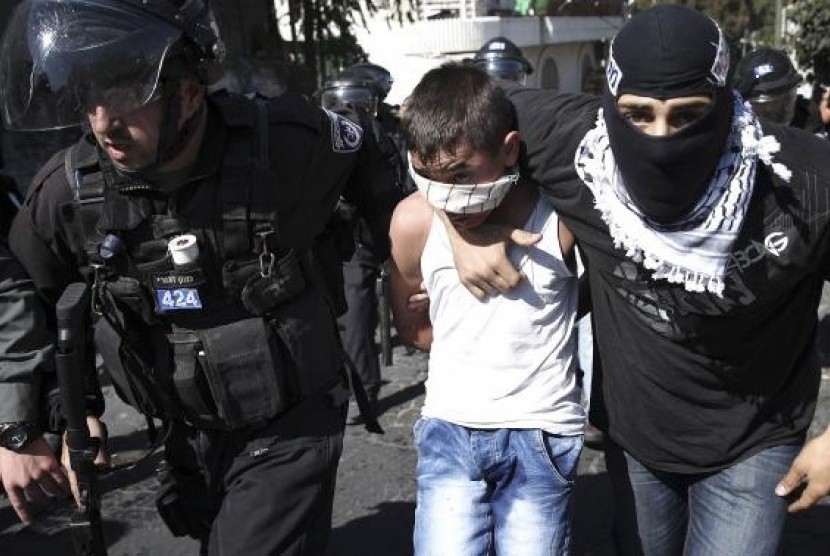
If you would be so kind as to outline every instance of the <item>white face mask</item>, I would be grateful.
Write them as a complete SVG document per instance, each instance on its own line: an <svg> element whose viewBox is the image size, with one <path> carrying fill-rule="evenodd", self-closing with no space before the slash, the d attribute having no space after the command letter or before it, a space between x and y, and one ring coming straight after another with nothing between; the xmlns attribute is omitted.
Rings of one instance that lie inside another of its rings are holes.
<svg viewBox="0 0 830 556"><path fill-rule="evenodd" d="M417 173L412 164L410 154L409 159L409 172L419 191L433 207L455 214L475 214L494 209L501 203L511 188L519 179L518 171L504 176L492 182L473 184L449 184L431 180Z"/></svg>

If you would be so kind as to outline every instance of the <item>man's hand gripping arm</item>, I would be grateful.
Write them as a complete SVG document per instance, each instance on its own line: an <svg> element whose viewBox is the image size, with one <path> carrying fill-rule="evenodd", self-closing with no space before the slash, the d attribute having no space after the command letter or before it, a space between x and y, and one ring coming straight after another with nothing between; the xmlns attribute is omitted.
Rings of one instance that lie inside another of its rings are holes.
<svg viewBox="0 0 830 556"><path fill-rule="evenodd" d="M534 234L520 229L494 224L485 224L473 230L457 230L444 213L439 211L439 216L449 235L455 264L462 284L478 299L483 300L488 296L506 293L517 285L522 279L520 272L514 268L507 255L507 249L510 242L526 247L536 244L541 238L541 234Z"/></svg>

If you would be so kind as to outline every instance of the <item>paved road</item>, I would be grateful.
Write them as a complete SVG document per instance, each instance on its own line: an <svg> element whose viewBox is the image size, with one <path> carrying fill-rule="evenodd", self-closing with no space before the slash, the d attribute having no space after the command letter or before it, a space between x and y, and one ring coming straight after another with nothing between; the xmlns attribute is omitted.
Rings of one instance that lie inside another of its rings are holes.
<svg viewBox="0 0 830 556"><path fill-rule="evenodd" d="M395 348L394 365L384 370L385 384L380 402L382 413L381 422L387 433L381 436L368 434L358 425L349 426L338 479L331 545L327 556L405 556L411 554L411 533L414 510L414 472L416 456L411 441L411 428L423 400L426 359L423 354L406 355L401 348ZM158 458L152 457L134 469L110 474L103 479L103 508L107 520L105 530L111 556L156 555L173 556L198 554L194 541L172 538L156 516L153 501L154 479L151 473ZM586 448L582 457L576 491L576 527L574 541L577 555L596 556L614 555L610 541L610 489L602 454ZM25 529L20 526L5 501L0 501L0 556L48 556L72 554L67 530L68 504L57 504L43 511L36 527ZM787 524L785 554L789 556L830 556L830 499L818 507L791 519ZM143 420L126 406L117 402L110 391L106 418L111 425L115 462L133 459L146 443ZM830 423L830 373L826 370L823 377L821 399L814 427L817 431Z"/></svg>

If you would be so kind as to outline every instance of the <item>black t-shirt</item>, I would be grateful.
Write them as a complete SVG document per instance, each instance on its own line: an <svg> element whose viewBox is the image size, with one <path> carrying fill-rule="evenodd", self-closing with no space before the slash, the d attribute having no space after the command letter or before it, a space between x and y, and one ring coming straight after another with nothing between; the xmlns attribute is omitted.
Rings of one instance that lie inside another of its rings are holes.
<svg viewBox="0 0 830 556"><path fill-rule="evenodd" d="M596 122L599 100L591 96L556 95L546 91L516 89L509 92L517 109L524 146L524 171L541 185L573 232L586 259L592 295L595 335L602 367L599 381L605 409L594 414L614 440L644 464L670 472L701 472L720 469L771 446L801 441L814 413L820 375L814 343L818 305L828 266L830 207L830 146L804 131L775 126L764 131L777 137L783 148L774 157L793 171L791 182L783 182L759 162L754 191L743 227L733 247L723 296L685 291L683 286L651 278L651 273L616 249L587 186L577 176L573 162L577 145Z"/></svg>

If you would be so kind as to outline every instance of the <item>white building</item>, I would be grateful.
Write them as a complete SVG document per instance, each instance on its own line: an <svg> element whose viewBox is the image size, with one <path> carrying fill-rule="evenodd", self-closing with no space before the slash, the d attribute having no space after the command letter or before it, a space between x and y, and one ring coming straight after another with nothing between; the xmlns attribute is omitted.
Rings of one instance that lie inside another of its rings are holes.
<svg viewBox="0 0 830 556"><path fill-rule="evenodd" d="M502 36L515 43L535 68L528 79L529 85L569 92L581 92L586 74L598 67L605 42L614 36L623 23L623 16L559 15L568 12L591 13L591 6L600 2L585 3L580 0L563 0L548 2L550 16L488 15L493 13L508 14L515 10L516 0L421 0L414 22L388 22L388 12L382 10L367 22L367 28L355 28L359 43L369 55L369 60L389 69L395 81L387 100L392 103L400 103L411 91L426 71L446 61L472 57L482 44L493 37ZM562 9L578 5L588 8L581 10ZM597 9L597 13L608 13L608 2L604 2L605 12Z"/></svg>

